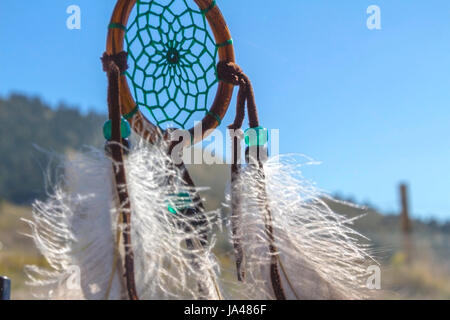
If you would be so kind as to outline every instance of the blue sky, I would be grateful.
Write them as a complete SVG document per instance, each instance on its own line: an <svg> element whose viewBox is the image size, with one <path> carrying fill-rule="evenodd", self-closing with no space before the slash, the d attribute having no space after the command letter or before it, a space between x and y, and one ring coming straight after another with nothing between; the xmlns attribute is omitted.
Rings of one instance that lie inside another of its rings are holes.
<svg viewBox="0 0 450 320"><path fill-rule="evenodd" d="M450 0L347 1L325 0L306 1L300 0L219 0L218 4L226 17L234 39L238 62L253 81L262 124L267 128L280 128L282 153L303 153L323 163L305 170L305 176L315 181L320 188L350 196L361 202L368 201L384 211L398 211L397 185L401 181L409 182L411 189L411 204L415 217L450 219ZM29 1L1 0L0 5L0 59L2 66L0 81L0 95L5 96L14 91L38 96L55 106L60 100L84 110L106 111L106 81L99 59L104 50L107 24L115 2L111 0L49 0ZM366 26L366 7L374 4L381 8L382 30L369 31ZM80 6L82 13L81 31L66 29L67 7L73 4ZM231 122L231 112L224 123Z"/></svg>

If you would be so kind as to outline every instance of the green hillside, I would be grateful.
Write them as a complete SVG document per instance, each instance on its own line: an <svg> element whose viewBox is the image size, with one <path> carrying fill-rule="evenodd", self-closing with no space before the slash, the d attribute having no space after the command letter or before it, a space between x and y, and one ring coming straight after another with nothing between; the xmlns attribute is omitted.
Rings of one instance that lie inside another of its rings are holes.
<svg viewBox="0 0 450 320"><path fill-rule="evenodd" d="M43 174L48 164L48 155L37 149L41 148L48 151L64 152L70 149L77 149L84 145L98 145L102 142L101 129L105 116L93 113L83 115L74 108L70 108L62 104L55 109L50 108L37 98L30 98L20 95L13 95L7 98L0 98L0 153L2 157L0 164L0 198L16 203L30 203L35 197L43 197L45 193L43 182Z"/></svg>

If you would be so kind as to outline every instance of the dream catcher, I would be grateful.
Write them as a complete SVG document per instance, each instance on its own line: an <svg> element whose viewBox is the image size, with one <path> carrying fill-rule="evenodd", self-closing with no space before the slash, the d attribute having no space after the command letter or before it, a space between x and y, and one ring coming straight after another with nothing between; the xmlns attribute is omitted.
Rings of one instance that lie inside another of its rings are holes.
<svg viewBox="0 0 450 320"><path fill-rule="evenodd" d="M31 284L52 298L117 299L221 299L225 298L218 274L219 267L212 251L214 241L208 237L218 218L217 212L206 212L196 187L181 159L179 147L189 147L200 141L221 124L231 101L234 86L239 86L235 121L230 127L233 149L230 200L232 213L230 226L236 259L237 279L242 283L240 295L252 299L359 298L363 268L359 264L366 256L365 251L357 245L353 231L346 226L348 221L331 211L314 188L305 185L294 162L286 162L287 158L267 159L268 130L260 126L253 89L250 80L235 63L232 38L215 0L118 0L109 25L106 51L101 60L108 79L108 120L102 129L106 140L105 150L91 149L63 161L65 175L48 200L34 204L33 239L48 261L52 271L45 271L35 267L28 267ZM242 140L246 143L245 164L240 161ZM245 132L241 129L247 112L249 127ZM188 134L189 139L175 138L180 131Z"/></svg>
<svg viewBox="0 0 450 320"><path fill-rule="evenodd" d="M234 62L234 52L230 33L215 1L205 0L148 1L118 0L108 28L107 49L102 58L103 67L108 79L108 120L102 129L106 140L105 150L92 150L64 163L64 183L56 189L48 201L35 203L33 228L35 241L55 272L50 273L31 266L28 270L34 284L53 298L76 297L94 299L223 299L223 293L217 276L219 267L211 251L214 241L207 238L217 218L217 212L205 212L198 191L183 163L174 161L172 155L176 144L171 139L171 134L177 129L191 133L192 138L182 144L191 145L200 141L219 125L227 110L233 93L233 85L217 80L217 61ZM203 119L195 128L187 129L194 121ZM79 286L70 284L80 278ZM193 135L199 128L201 134Z"/></svg>

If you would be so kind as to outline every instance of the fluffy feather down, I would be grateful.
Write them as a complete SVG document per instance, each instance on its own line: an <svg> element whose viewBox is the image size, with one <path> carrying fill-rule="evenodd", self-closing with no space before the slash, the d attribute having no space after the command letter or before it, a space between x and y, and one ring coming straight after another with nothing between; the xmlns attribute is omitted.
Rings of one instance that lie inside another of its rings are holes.
<svg viewBox="0 0 450 320"><path fill-rule="evenodd" d="M276 247L278 248L278 265L284 290L288 299L358 299L366 297L365 283L367 278L365 263L373 261L364 246L360 245L361 236L350 228L351 220L333 212L323 200L324 195L301 177L301 162L298 156L283 156L269 160L264 166L265 180L260 177L255 166L245 166L235 187L241 196L238 214L238 226L236 237L240 240L243 251L244 292L249 299L275 299L270 277L270 265L269 238L266 232L265 224L266 214L264 197L261 197L261 190L267 189L267 201L271 216Z"/></svg>
<svg viewBox="0 0 450 320"><path fill-rule="evenodd" d="M52 299L121 299L126 298L123 282L120 259L115 263L117 257L116 250L118 219L111 161L102 150L90 149L64 161L65 175L46 201L36 201L33 206L33 221L28 221L32 229L32 235L37 247L47 260L51 268L47 271L30 265L26 268L30 279L30 285L36 288L36 293ZM184 228L192 224L192 217L187 217L179 213L175 215L168 211L168 205L176 206L176 200L171 195L186 192L192 195L197 190L186 190L177 169L169 165L170 160L162 148L150 146L141 141L136 141L125 161L129 194L132 208L132 240L135 257L135 274L138 293L141 299L219 299L221 296L217 278L218 269L216 261L211 252L214 240L204 248L199 244L198 237L209 230L216 214L212 212L203 213L210 224L195 228ZM186 248L186 240L194 239L194 250Z"/></svg>

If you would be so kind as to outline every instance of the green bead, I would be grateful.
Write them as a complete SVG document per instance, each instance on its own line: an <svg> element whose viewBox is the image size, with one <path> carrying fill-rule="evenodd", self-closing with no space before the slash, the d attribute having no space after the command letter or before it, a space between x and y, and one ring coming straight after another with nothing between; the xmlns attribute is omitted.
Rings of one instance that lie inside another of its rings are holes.
<svg viewBox="0 0 450 320"><path fill-rule="evenodd" d="M257 127L255 128L250 128L246 130L244 134L245 138L245 141L246 145L250 147L255 146L264 146L268 141L268 130L262 127Z"/></svg>
<svg viewBox="0 0 450 320"><path fill-rule="evenodd" d="M172 214L177 215L179 211L182 211L188 208L189 208L192 203L192 199L190 198L190 194L185 192L180 192L182 193L174 194L170 194L169 196L175 200L171 202L167 201L167 205L168 211ZM172 204L173 202L174 206Z"/></svg>
<svg viewBox="0 0 450 320"><path fill-rule="evenodd" d="M168 205L168 211L172 214L177 215L177 210L170 205Z"/></svg>
<svg viewBox="0 0 450 320"><path fill-rule="evenodd" d="M125 139L129 137L131 134L131 129L130 125L128 121L122 117L121 120L121 128L120 126L121 133L121 137ZM111 120L107 120L103 126L103 134L106 140L111 140L112 134L112 122Z"/></svg>
<svg viewBox="0 0 450 320"><path fill-rule="evenodd" d="M103 134L105 139L109 141L111 138L111 120L108 120L104 123L103 128Z"/></svg>
<svg viewBox="0 0 450 320"><path fill-rule="evenodd" d="M131 128L130 123L126 119L122 117L121 120L121 134L122 138L126 139L130 137L131 133Z"/></svg>

